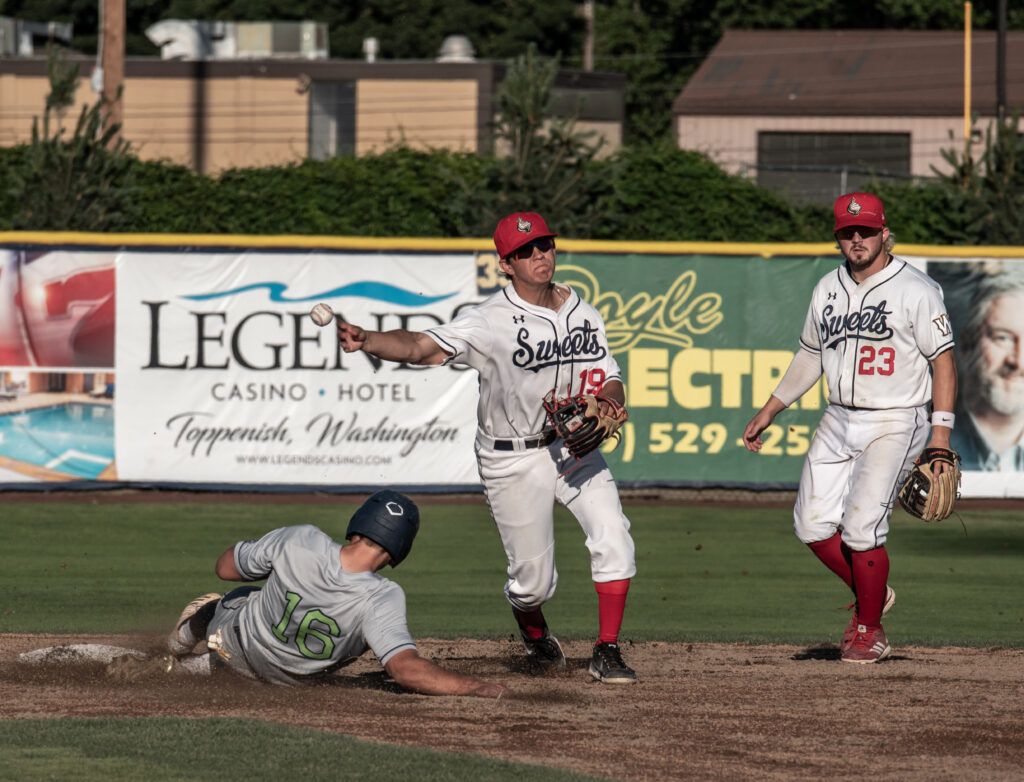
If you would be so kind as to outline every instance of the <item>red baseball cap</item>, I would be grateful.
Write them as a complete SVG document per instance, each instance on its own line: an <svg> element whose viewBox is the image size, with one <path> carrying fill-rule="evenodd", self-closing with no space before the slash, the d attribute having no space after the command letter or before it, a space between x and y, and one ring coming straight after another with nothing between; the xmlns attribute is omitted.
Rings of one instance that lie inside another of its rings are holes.
<svg viewBox="0 0 1024 782"><path fill-rule="evenodd" d="M558 236L549 229L544 219L540 214L533 212L515 212L505 217L498 223L493 236L496 249L500 258L504 259L524 245L536 239Z"/></svg>
<svg viewBox="0 0 1024 782"><path fill-rule="evenodd" d="M875 195L863 192L855 192L842 195L834 202L834 213L835 221L833 233L850 226L859 226L880 229L886 226L886 221L883 202Z"/></svg>

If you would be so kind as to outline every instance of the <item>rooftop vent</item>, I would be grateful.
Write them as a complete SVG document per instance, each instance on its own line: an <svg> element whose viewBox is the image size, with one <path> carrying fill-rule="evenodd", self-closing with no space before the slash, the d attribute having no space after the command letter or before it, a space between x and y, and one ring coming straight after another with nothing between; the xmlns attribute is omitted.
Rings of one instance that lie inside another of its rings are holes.
<svg viewBox="0 0 1024 782"><path fill-rule="evenodd" d="M462 63L475 61L475 50L469 39L463 35L450 35L445 38L440 48L437 62Z"/></svg>
<svg viewBox="0 0 1024 782"><path fill-rule="evenodd" d="M371 63L376 61L379 50L379 42L377 38L373 37L368 37L363 39L363 51L366 62Z"/></svg>
<svg viewBox="0 0 1024 782"><path fill-rule="evenodd" d="M8 17L0 17L0 56L34 56L38 50L44 50L48 41L55 40L67 44L71 43L73 27L71 23L25 21Z"/></svg>
<svg viewBox="0 0 1024 782"><path fill-rule="evenodd" d="M204 60L287 58L324 59L328 58L328 30L326 24L309 21L293 22L236 22L185 20L163 20L146 29L146 36L160 48L162 59Z"/></svg>

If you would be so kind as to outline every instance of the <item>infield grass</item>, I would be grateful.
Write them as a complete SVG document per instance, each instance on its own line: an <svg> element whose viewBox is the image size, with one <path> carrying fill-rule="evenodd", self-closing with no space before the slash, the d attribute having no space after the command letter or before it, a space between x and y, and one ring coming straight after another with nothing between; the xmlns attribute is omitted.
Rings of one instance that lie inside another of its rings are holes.
<svg viewBox="0 0 1024 782"><path fill-rule="evenodd" d="M378 782L382 780L416 780L420 782L457 782L468 779L511 782L537 778L546 782L580 782L595 779L563 771L493 760L465 754L445 753L366 742L343 736L246 720L140 719L0 720L0 782L34 782L38 780L75 780L79 782L110 782L114 780L141 780L163 782L206 780L341 779L347 782Z"/></svg>
<svg viewBox="0 0 1024 782"><path fill-rule="evenodd" d="M185 603L201 592L231 588L214 577L213 564L225 547L280 526L311 522L339 539L357 503L344 497L335 505L235 504L94 504L85 494L79 503L47 503L5 500L0 510L0 632L110 633L167 630ZM630 592L623 640L649 640L814 643L835 642L846 621L847 589L793 537L788 509L706 507L654 507L646 504L626 507L633 524L639 573ZM967 532L954 520L926 526L897 511L888 546L892 563L890 582L897 592L896 606L885 622L888 635L902 644L1024 647L1024 586L1020 583L1024 551L1024 518L1012 511L963 511ZM406 589L411 630L415 636L501 638L511 634L515 627L502 593L506 560L484 504L424 504L422 529L412 553L399 569L384 571ZM544 611L553 629L564 639L592 637L596 630L596 599L589 576L589 560L581 530L570 515L559 508L555 521L560 588Z"/></svg>

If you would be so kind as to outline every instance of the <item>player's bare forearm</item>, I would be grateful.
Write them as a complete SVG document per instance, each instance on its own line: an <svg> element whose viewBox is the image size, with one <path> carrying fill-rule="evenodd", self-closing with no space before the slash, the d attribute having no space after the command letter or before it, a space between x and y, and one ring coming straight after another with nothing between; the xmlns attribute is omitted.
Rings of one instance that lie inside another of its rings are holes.
<svg viewBox="0 0 1024 782"><path fill-rule="evenodd" d="M475 677L467 676L446 670L423 658L415 650L406 650L395 655L385 666L388 673L403 688L427 695L453 695L498 698L507 690L503 685L484 681Z"/></svg>
<svg viewBox="0 0 1024 782"><path fill-rule="evenodd" d="M610 399L623 406L625 405L625 393L623 384L620 380L614 379L606 382L602 387L600 392L600 396Z"/></svg>
<svg viewBox="0 0 1024 782"><path fill-rule="evenodd" d="M421 333L398 329L385 332L368 332L363 348L364 351L383 359L391 361L415 364L440 364L444 359L445 354L433 340Z"/></svg>
<svg viewBox="0 0 1024 782"><path fill-rule="evenodd" d="M933 410L939 412L954 412L957 392L957 377L953 350L951 349L942 353L930 362L932 370L932 396ZM939 425L932 425L930 437L927 447L949 448L950 442L951 428Z"/></svg>
<svg viewBox="0 0 1024 782"><path fill-rule="evenodd" d="M220 555L215 566L215 572L218 577L223 580L234 581L243 581L245 580L236 568L234 558L234 545L232 545Z"/></svg>
<svg viewBox="0 0 1024 782"><path fill-rule="evenodd" d="M388 361L421 365L435 365L443 363L447 355L434 340L424 333L399 329L383 332L365 330L357 325L338 320L337 327L338 338L345 352L363 351Z"/></svg>
<svg viewBox="0 0 1024 782"><path fill-rule="evenodd" d="M744 444L748 451L755 452L761 451L762 443L760 437L761 433L771 424L777 414L786 408L785 404L772 394L769 399L747 424L743 434Z"/></svg>

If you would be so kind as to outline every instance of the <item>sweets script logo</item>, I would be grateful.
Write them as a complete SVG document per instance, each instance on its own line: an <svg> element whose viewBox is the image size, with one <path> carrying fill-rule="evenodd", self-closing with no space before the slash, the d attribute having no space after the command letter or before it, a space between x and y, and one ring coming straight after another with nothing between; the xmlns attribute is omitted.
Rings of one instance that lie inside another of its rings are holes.
<svg viewBox="0 0 1024 782"><path fill-rule="evenodd" d="M693 336L707 334L721 324L724 318L722 311L722 295L709 292L697 293L697 274L693 269L680 274L668 287L664 293L652 294L645 292L637 293L627 299L616 291L602 290L596 276L586 269L575 265L559 266L557 277L559 282L572 286L581 297L597 309L605 322L608 343L612 353L624 352L642 343L657 343L689 348L694 345Z"/></svg>

